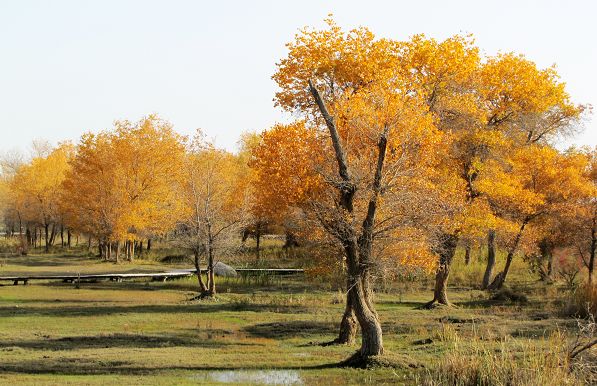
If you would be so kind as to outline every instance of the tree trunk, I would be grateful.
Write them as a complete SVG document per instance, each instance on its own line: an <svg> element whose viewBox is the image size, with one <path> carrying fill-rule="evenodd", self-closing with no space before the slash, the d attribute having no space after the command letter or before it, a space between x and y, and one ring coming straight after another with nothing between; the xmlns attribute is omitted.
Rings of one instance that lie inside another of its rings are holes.
<svg viewBox="0 0 597 386"><path fill-rule="evenodd" d="M498 274L494 279L494 280L489 287L489 289L494 290L501 289L506 279L508 273L515 253L522 237L524 230L526 226L530 220L530 218L525 218L522 223L516 236L514 242L512 246L509 250L507 256L506 263L503 271Z"/></svg>
<svg viewBox="0 0 597 386"><path fill-rule="evenodd" d="M361 329L362 339L361 347L357 355L347 361L357 365L363 365L370 357L383 354L384 350L383 345L382 328L372 303L372 294L369 271L372 265L371 254L374 236L373 231L377 206L377 200L381 191L382 171L386 154L389 129L386 127L380 136L378 144L378 157L367 212L360 231L356 230L352 221L342 222L338 225L344 230L338 236L344 248L348 271L348 296ZM344 213L352 215L354 208L354 198L357 188L354 180L349 173L348 163L334 119L329 113L321 96L311 81L308 81L309 89L328 127L338 166L338 175L342 180L342 184L338 185L339 203Z"/></svg>
<svg viewBox="0 0 597 386"><path fill-rule="evenodd" d="M208 254L208 290L206 294L209 296L214 296L216 293L215 281L214 272L214 254L213 245L210 239L207 250Z"/></svg>
<svg viewBox="0 0 597 386"><path fill-rule="evenodd" d="M448 306L451 305L448 299L447 292L447 285L452 261L455 253L458 240L458 236L451 234L442 234L439 238L439 243L436 252L439 256L439 265L436 274L434 290L434 296L433 300L426 304L426 308L432 308L436 302L437 303Z"/></svg>
<svg viewBox="0 0 597 386"><path fill-rule="evenodd" d="M346 344L350 345L354 344L356 340L356 336L358 328L358 321L355 314L354 309L352 302L352 298L347 295L345 309L340 326L339 335L332 343L342 344ZM350 282L347 282L348 288L350 288Z"/></svg>
<svg viewBox="0 0 597 386"><path fill-rule="evenodd" d="M45 252L48 253L49 251L49 224L45 224L44 226L45 232Z"/></svg>
<svg viewBox="0 0 597 386"><path fill-rule="evenodd" d="M465 250L465 257L464 255L465 264L468 265L470 264L470 261L471 249L470 245L466 245Z"/></svg>
<svg viewBox="0 0 597 386"><path fill-rule="evenodd" d="M115 259L117 264L119 264L120 260L120 244L121 244L120 240L117 240L116 244Z"/></svg>
<svg viewBox="0 0 597 386"><path fill-rule="evenodd" d="M591 285L593 283L593 279L595 263L595 257L597 249L597 214L593 217L593 222L591 230L591 242L589 258L588 271L588 281Z"/></svg>
<svg viewBox="0 0 597 386"><path fill-rule="evenodd" d="M260 247L261 231L259 230L257 230L255 234L256 246L256 257L258 261L260 258Z"/></svg>
<svg viewBox="0 0 597 386"><path fill-rule="evenodd" d="M289 248L296 247L300 244L298 242L295 234L289 231L286 231L285 234L285 241L284 248Z"/></svg>
<svg viewBox="0 0 597 386"><path fill-rule="evenodd" d="M485 272L483 278L481 287L485 290L489 286L490 282L492 276L496 261L495 252L495 230L489 230L487 240L488 249L487 256L487 264Z"/></svg>
<svg viewBox="0 0 597 386"><path fill-rule="evenodd" d="M135 257L135 244L134 240L130 242L130 256L129 260L132 262L134 261Z"/></svg>
<svg viewBox="0 0 597 386"><path fill-rule="evenodd" d="M92 246L92 237L90 234L88 237L88 252L91 252Z"/></svg>
<svg viewBox="0 0 597 386"><path fill-rule="evenodd" d="M204 282L202 278L200 266L200 256L199 251L195 250L194 253L194 263L200 291L201 295L202 294L206 293L208 289Z"/></svg>
<svg viewBox="0 0 597 386"><path fill-rule="evenodd" d="M61 242L61 246L63 249L65 245L64 242L64 228L62 224L61 227L60 232Z"/></svg>
<svg viewBox="0 0 597 386"><path fill-rule="evenodd" d="M50 246L53 246L55 241L56 233L56 223L52 224L52 228L50 236Z"/></svg>
<svg viewBox="0 0 597 386"><path fill-rule="evenodd" d="M71 231L69 228L67 231L67 244L68 248L71 248L71 240L72 234L71 236Z"/></svg>
<svg viewBox="0 0 597 386"><path fill-rule="evenodd" d="M541 260L539 263L539 270L540 280L549 282L552 280L553 268L553 245L546 239L544 239L539 242L539 248L541 256ZM547 261L547 268L543 265Z"/></svg>
<svg viewBox="0 0 597 386"><path fill-rule="evenodd" d="M33 244L32 239L32 234L29 227L27 225L26 230L25 236L28 246L29 246Z"/></svg>
<svg viewBox="0 0 597 386"><path fill-rule="evenodd" d="M149 239L147 241L147 246L146 250L149 252L151 249L151 243L152 245L151 241L153 240Z"/></svg>
<svg viewBox="0 0 597 386"><path fill-rule="evenodd" d="M371 309L368 303L363 286L363 278L360 274L352 284L348 294L354 307L355 314L361 328L362 340L361 347L359 351L360 359L365 359L369 357L383 354L384 351L381 325L374 309Z"/></svg>

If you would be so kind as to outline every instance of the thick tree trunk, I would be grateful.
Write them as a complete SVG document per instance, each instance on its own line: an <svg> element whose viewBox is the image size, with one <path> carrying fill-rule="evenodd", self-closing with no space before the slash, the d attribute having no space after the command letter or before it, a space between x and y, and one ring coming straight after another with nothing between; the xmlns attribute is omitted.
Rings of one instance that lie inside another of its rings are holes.
<svg viewBox="0 0 597 386"><path fill-rule="evenodd" d="M381 355L384 352L382 331L380 322L374 309L371 309L368 303L363 286L363 277L357 277L348 294L354 307L355 314L361 328L362 340L361 347L359 351L360 357L363 359L373 356Z"/></svg>
<svg viewBox="0 0 597 386"><path fill-rule="evenodd" d="M67 244L68 248L71 248L71 240L72 234L71 236L71 231L69 228L67 231Z"/></svg>
<svg viewBox="0 0 597 386"><path fill-rule="evenodd" d="M339 334L337 338L331 344L346 344L350 345L354 344L356 340L356 336L358 328L358 321L355 314L354 309L352 302L352 298L347 295L346 300L345 309L340 326ZM351 283L348 280L347 285L349 289L351 284Z"/></svg>
<svg viewBox="0 0 597 386"><path fill-rule="evenodd" d="M482 289L486 289L489 285L492 276L496 261L495 250L495 230L491 230L488 232L487 243L488 247L487 258L487 263L485 272L483 277L482 284Z"/></svg>
<svg viewBox="0 0 597 386"><path fill-rule="evenodd" d="M61 227L60 232L61 242L61 246L63 249L65 245L64 242L64 228L62 224Z"/></svg>
<svg viewBox="0 0 597 386"><path fill-rule="evenodd" d="M468 265L470 264L471 248L469 245L466 245L465 250L465 257L464 255L465 264Z"/></svg>
<svg viewBox="0 0 597 386"><path fill-rule="evenodd" d="M149 252L151 249L151 245L152 245L151 241L153 240L149 239L147 241L147 246L146 250Z"/></svg>
<svg viewBox="0 0 597 386"><path fill-rule="evenodd" d="M344 344L351 345L355 343L358 329L358 321L356 317L355 313L351 304L350 297L347 297L347 302L340 326L339 335L337 339L336 338L336 343L340 344Z"/></svg>
<svg viewBox="0 0 597 386"><path fill-rule="evenodd" d="M450 304L447 294L447 285L452 261L455 253L458 240L458 236L451 234L442 234L439 239L439 243L436 252L439 256L439 265L436 274L434 290L434 296L433 300L426 304L426 308L432 308L435 303L449 306Z"/></svg>
<svg viewBox="0 0 597 386"><path fill-rule="evenodd" d="M365 363L370 357L380 355L384 353L381 324L372 303L372 294L369 271L371 267L371 254L374 235L373 231L377 206L377 200L381 191L382 172L387 148L387 137L390 130L386 127L380 137L378 144L378 157L367 212L360 231L360 236L351 221L339 224L343 230L338 237L344 248L348 271L348 296L361 329L362 339L361 347L357 355L348 361L357 366ZM357 188L355 182L349 172L347 158L344 152L339 134L334 122L334 118L330 115L321 96L309 79L309 89L328 127L338 166L338 174L342 181L337 187L340 197L340 205L344 213L352 215L354 207L354 198Z"/></svg>

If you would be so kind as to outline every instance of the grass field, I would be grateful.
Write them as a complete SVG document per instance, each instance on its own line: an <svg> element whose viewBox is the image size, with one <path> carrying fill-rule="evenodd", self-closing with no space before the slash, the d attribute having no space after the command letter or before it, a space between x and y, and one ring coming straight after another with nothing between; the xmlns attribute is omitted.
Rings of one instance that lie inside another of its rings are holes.
<svg viewBox="0 0 597 386"><path fill-rule="evenodd" d="M275 384L347 384L422 383L443 359L457 351L482 349L497 353L506 346L514 353L513 358L524 356L530 346L538 356L553 343L557 332L561 344L576 333L577 321L559 313L566 290L557 286L546 286L531 279L520 265L513 285L528 296L528 303L489 300L488 295L467 285L467 271L480 268L461 268L449 295L458 308L422 310L416 308L431 298L427 281L398 283L376 296L377 309L383 322L385 347L396 366L364 370L337 367L338 363L352 354L357 347L319 345L335 337L343 307L342 293L319 286L316 279L305 280L298 277L276 278L269 280L219 279L217 300L189 301L195 294L195 280L191 278L162 282L139 281L83 283L77 288L72 284L56 282L35 282L26 286L7 283L0 287L0 384L189 384L206 383ZM12 257L3 259L0 275L21 272L97 272L164 269L160 263L143 261L118 266L82 256L33 255L29 257Z"/></svg>

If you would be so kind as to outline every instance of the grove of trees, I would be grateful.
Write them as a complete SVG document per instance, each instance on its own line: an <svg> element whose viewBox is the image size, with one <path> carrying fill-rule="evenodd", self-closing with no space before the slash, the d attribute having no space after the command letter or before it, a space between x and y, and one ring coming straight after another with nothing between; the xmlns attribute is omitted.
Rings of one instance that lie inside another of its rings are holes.
<svg viewBox="0 0 597 386"><path fill-rule="evenodd" d="M138 122L116 121L113 128L96 134L84 134L77 144L63 143L28 160L8 155L2 160L1 199L7 233L19 237L21 253L42 244L47 253L56 242L69 247L75 234L98 246L99 257L117 262L132 261L156 236L169 235L173 243L193 253L201 296L216 295L214 263L239 246L244 233L259 236L274 227L286 235L287 243L296 243L297 237L325 244L343 265L347 296L336 343L353 344L360 330L361 348L353 360L358 362L384 353L382 324L375 307L374 289L379 278L392 277L398 269L415 268L434 273L436 282L427 307L450 306L448 284L455 252L462 247L469 258L472 248L487 245L487 267L478 287L499 290L507 281L512 261L525 256L545 281L552 278L554 249L565 249L586 268L588 281L593 284L597 241L597 149L583 148L557 149L558 140L577 131L588 108L573 103L554 68L541 69L524 56L511 53L483 56L471 36L453 36L441 42L419 34L405 41L375 37L366 27L345 31L330 20L324 30L302 29L288 45L287 55L278 62L273 78L279 88L274 98L276 106L293 114L294 122L278 124L258 134L244 134L240 151L234 153L218 148L200 132L191 139L177 134L170 124L151 114ZM508 253L503 267L496 267L495 250L499 247ZM206 282L198 272L207 271Z"/></svg>

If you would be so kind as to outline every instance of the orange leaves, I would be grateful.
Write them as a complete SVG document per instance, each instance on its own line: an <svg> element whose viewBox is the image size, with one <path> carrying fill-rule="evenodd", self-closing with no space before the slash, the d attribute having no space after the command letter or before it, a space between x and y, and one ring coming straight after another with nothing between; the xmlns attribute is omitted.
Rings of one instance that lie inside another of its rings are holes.
<svg viewBox="0 0 597 386"><path fill-rule="evenodd" d="M271 129L262 133L260 143L254 148L250 165L256 172L256 177L253 182L254 193L256 202L254 210L266 217L277 218L275 211L284 213L287 206L303 206L309 198L319 193L323 183L321 175L317 174L317 166L322 164L324 148L315 131L307 129L303 121L287 125L276 125Z"/></svg>
<svg viewBox="0 0 597 386"><path fill-rule="evenodd" d="M109 240L138 238L140 233L164 232L172 228L175 220L171 214L176 213L179 203L176 197L176 185L180 175L181 165L184 149L181 137L173 131L170 125L155 116L149 116L136 123L126 121L116 122L114 131L104 132L97 135L89 134L83 136L77 148L77 153L72 162L72 169L63 185L66 192L64 199L74 215L75 225L78 229Z"/></svg>
<svg viewBox="0 0 597 386"><path fill-rule="evenodd" d="M10 190L17 209L24 220L43 225L49 224L60 219L60 196L61 184L69 168L68 160L72 155L72 146L66 143L51 152L48 156L34 158L31 163L20 167L10 182Z"/></svg>

